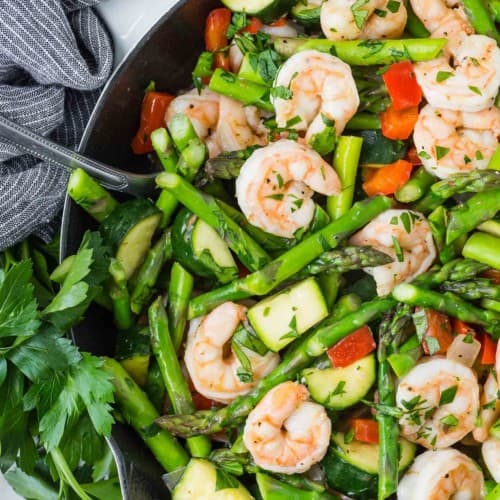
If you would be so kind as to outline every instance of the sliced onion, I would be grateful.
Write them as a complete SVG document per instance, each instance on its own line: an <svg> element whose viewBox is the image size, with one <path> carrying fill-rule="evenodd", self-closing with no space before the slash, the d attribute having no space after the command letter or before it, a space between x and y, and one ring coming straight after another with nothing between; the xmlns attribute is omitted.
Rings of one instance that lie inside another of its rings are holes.
<svg viewBox="0 0 500 500"><path fill-rule="evenodd" d="M456 361L468 367L472 367L481 349L481 343L469 334L461 334L457 335L448 349L446 357L451 360Z"/></svg>

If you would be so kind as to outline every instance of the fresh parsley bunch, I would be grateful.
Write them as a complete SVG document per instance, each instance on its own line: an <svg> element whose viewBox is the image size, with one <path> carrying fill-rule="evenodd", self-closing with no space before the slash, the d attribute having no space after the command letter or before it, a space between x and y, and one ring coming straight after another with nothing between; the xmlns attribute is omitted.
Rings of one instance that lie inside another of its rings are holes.
<svg viewBox="0 0 500 500"><path fill-rule="evenodd" d="M66 332L81 319L89 305L102 291L108 279L109 251L98 232L87 232L76 255L72 257L71 264L58 292L54 292L50 281L47 260L43 252L24 243L16 252L8 251L0 256L0 468L19 493L30 498L71 498L76 494L80 498L116 498L119 491L116 479L112 486L105 480L104 489L99 494L99 483L81 486L79 482L99 481L106 478L111 460L103 436L109 435L114 421L112 416L113 388L108 375L100 369L101 360L87 353L81 353L66 336Z"/></svg>

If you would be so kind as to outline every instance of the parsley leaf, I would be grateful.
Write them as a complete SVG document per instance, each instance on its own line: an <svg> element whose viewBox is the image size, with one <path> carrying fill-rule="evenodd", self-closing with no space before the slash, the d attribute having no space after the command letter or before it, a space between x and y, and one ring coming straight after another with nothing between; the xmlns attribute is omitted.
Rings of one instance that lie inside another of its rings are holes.
<svg viewBox="0 0 500 500"><path fill-rule="evenodd" d="M248 23L246 13L242 12L235 12L232 16L231 22L226 32L226 37L229 39L233 38L237 33L247 27Z"/></svg>
<svg viewBox="0 0 500 500"><path fill-rule="evenodd" d="M365 9L360 8L367 4L369 0L356 0L351 7L351 11L353 15L354 19L356 25L359 30L363 29L369 15L369 11Z"/></svg>
<svg viewBox="0 0 500 500"><path fill-rule="evenodd" d="M0 337L17 336L30 336L34 334L40 324L38 317L36 300L34 299L33 286L31 283L32 273L31 263L28 261L24 261L15 264L6 272L0 269Z"/></svg>
<svg viewBox="0 0 500 500"><path fill-rule="evenodd" d="M435 146L436 154L436 158L438 161L444 157L450 150L450 148L445 147L437 145Z"/></svg>
<svg viewBox="0 0 500 500"><path fill-rule="evenodd" d="M392 13L397 13L400 7L400 2L395 0L390 0L387 5L387 9Z"/></svg>
<svg viewBox="0 0 500 500"><path fill-rule="evenodd" d="M284 86L276 86L278 87L273 87L270 92L270 95L275 98L278 98L286 100L290 100L293 96L293 92L288 88Z"/></svg>
<svg viewBox="0 0 500 500"><path fill-rule="evenodd" d="M203 78L210 77L213 73L212 69L214 60L214 54L210 52L202 52L198 59L195 67L192 73L193 83L198 92L201 92Z"/></svg>
<svg viewBox="0 0 500 500"><path fill-rule="evenodd" d="M454 400L458 387L457 385L453 385L455 386L451 386L443 391L442 391L440 395L439 406L445 405L450 403Z"/></svg>
<svg viewBox="0 0 500 500"><path fill-rule="evenodd" d="M392 239L393 245L398 262L404 262L404 255L398 239L394 236L392 236Z"/></svg>
<svg viewBox="0 0 500 500"><path fill-rule="evenodd" d="M469 86L469 89L473 92L479 95L482 95L482 93L478 87L474 86Z"/></svg>
<svg viewBox="0 0 500 500"><path fill-rule="evenodd" d="M454 74L453 72L442 71L438 71L436 75L436 81L438 82L442 82L455 75Z"/></svg>
<svg viewBox="0 0 500 500"><path fill-rule="evenodd" d="M324 156L332 152L335 148L337 141L337 136L336 132L335 123L326 116L322 114L322 119L326 126L322 131L312 136L309 142L312 148L316 151L322 156Z"/></svg>
<svg viewBox="0 0 500 500"><path fill-rule="evenodd" d="M423 159L431 159L431 156L425 151L423 150L418 153L418 156Z"/></svg>

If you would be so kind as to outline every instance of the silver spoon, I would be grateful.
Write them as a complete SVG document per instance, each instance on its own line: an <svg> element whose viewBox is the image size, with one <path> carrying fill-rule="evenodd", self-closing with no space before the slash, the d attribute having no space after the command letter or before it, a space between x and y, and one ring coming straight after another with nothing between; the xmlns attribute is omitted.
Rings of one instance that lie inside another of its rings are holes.
<svg viewBox="0 0 500 500"><path fill-rule="evenodd" d="M67 169L73 170L77 168L81 168L98 180L104 188L125 193L138 197L150 195L155 190L155 178L157 174L134 174L110 166L79 154L25 128L0 115L0 136L24 151L42 160Z"/></svg>

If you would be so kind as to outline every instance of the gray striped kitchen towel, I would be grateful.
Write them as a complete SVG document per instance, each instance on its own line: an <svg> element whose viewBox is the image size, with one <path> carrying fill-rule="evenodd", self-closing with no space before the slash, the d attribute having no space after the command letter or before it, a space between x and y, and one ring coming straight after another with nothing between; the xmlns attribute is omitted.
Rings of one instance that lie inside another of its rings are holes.
<svg viewBox="0 0 500 500"><path fill-rule="evenodd" d="M112 47L107 33L92 8L100 0L0 0L0 114L71 148L76 147L98 96L99 90L108 78L112 68ZM26 155L0 139L0 250L9 247L31 234L35 234L45 240L50 239L54 225L62 207L67 179L67 172Z"/></svg>

